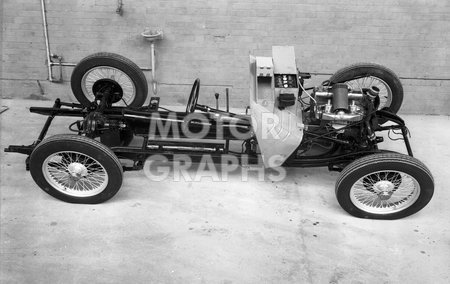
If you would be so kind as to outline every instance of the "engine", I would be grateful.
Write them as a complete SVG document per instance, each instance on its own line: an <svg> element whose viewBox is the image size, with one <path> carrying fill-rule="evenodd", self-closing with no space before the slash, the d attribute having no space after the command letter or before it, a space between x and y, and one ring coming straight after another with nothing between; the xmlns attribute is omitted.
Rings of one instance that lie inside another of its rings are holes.
<svg viewBox="0 0 450 284"><path fill-rule="evenodd" d="M312 104L311 113L314 117L312 118L323 121L328 121L334 124L347 124L347 122L352 122L359 121L363 119L367 109L366 105L378 96L379 90L378 88L374 86L370 89L365 89L358 91L350 90L347 84L343 83L338 83L331 86L321 86L315 89L312 95Z"/></svg>

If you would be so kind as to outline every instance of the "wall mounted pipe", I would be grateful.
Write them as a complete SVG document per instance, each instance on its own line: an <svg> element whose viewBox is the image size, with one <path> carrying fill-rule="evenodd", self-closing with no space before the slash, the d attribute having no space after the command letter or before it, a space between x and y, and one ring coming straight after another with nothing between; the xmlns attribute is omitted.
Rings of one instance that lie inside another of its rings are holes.
<svg viewBox="0 0 450 284"><path fill-rule="evenodd" d="M48 32L48 27L46 15L45 0L41 0L41 8L43 23L44 34L46 47L46 57L47 62L48 74L49 81L53 82L52 69L50 54L50 50Z"/></svg>
<svg viewBox="0 0 450 284"><path fill-rule="evenodd" d="M48 80L51 82L62 82L62 67L65 66L73 67L77 65L74 63L62 62L62 57L57 55L50 52L50 46L48 30L48 26L46 14L47 13L45 4L45 0L41 0L41 8L44 34L46 47L46 57L48 72ZM60 75L59 79L55 79L53 76L53 71L52 67L55 66L59 66L60 68ZM58 62L53 62L53 59L58 59Z"/></svg>
<svg viewBox="0 0 450 284"><path fill-rule="evenodd" d="M48 80L55 83L62 82L62 67L75 67L78 63L62 62L62 56L51 53L50 48L49 36L48 29L47 15L45 0L41 0L41 9L44 35L46 48L46 61L48 76ZM152 61L152 67L138 67L144 71L154 71L154 45L151 53L153 54ZM59 66L60 70L60 75L59 79L55 79L53 75L53 66ZM158 38L162 37L162 32L156 37ZM53 59L57 59L59 62L53 62ZM154 78L153 76L153 81L156 82Z"/></svg>
<svg viewBox="0 0 450 284"><path fill-rule="evenodd" d="M157 92L156 70L155 67L155 41L163 38L163 32L160 30L155 31L148 29L150 28L145 28L144 32L141 33L142 38L143 37L151 43L151 61L152 81L152 90L154 95L156 96Z"/></svg>
<svg viewBox="0 0 450 284"><path fill-rule="evenodd" d="M157 86L155 70L155 52L154 43L152 40L151 45L151 60L152 78L152 90L155 96L157 93Z"/></svg>

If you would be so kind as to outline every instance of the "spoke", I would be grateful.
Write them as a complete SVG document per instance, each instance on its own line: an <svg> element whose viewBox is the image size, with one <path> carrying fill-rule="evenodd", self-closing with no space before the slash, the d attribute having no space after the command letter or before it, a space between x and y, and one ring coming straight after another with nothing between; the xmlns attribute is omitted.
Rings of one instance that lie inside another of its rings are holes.
<svg viewBox="0 0 450 284"><path fill-rule="evenodd" d="M363 77L362 84L363 87L366 87L365 82L366 84L366 79L369 77Z"/></svg>
<svg viewBox="0 0 450 284"><path fill-rule="evenodd" d="M98 183L94 183L90 180L85 180L85 182L89 184L91 188L94 188L98 186L99 184Z"/></svg>
<svg viewBox="0 0 450 284"><path fill-rule="evenodd" d="M356 82L358 85L358 87L361 91L363 87L362 86L360 82L360 79L357 79Z"/></svg>
<svg viewBox="0 0 450 284"><path fill-rule="evenodd" d="M381 172L377 172L376 175L376 180L377 182L383 180L383 178L381 176Z"/></svg>
<svg viewBox="0 0 450 284"><path fill-rule="evenodd" d="M95 161L91 160L88 162L87 162L84 164L87 169L90 170L92 168L96 169L95 168L97 167L97 163Z"/></svg>
<svg viewBox="0 0 450 284"><path fill-rule="evenodd" d="M99 66L93 68L84 75L81 82L83 91L86 96L91 98L91 99L95 97L95 94L93 92L93 87L96 82L103 79L108 79L116 81L121 87L123 92L123 96L122 100L116 104L120 105L124 103L120 102L124 100L126 104L131 103L136 94L135 86L131 78L124 72L116 68L108 66Z"/></svg>
<svg viewBox="0 0 450 284"><path fill-rule="evenodd" d="M103 166L90 156L76 152L59 152L50 156L44 161L43 166L47 181L56 189L67 194L75 196L89 196L97 194L105 189L108 182L108 176L106 171ZM78 172L70 173L69 167ZM73 163L77 163L74 167L70 167Z"/></svg>
<svg viewBox="0 0 450 284"><path fill-rule="evenodd" d="M418 182L410 175L397 171L378 171L362 177L352 186L350 193L350 197L355 206L365 211L380 214L387 214L405 209L412 205L418 199L420 192L420 188ZM378 184L381 186L387 186L389 192L381 191L376 184L381 182L386 184Z"/></svg>

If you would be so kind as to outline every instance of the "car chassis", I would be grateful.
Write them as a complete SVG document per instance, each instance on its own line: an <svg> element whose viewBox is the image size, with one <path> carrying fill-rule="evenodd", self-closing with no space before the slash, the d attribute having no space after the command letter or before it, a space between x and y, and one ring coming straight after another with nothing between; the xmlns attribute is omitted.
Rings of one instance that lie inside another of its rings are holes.
<svg viewBox="0 0 450 284"><path fill-rule="evenodd" d="M160 155L172 162L179 155L188 155L193 162L201 162L204 155L209 155L214 162L222 163L225 156L234 157L241 164L256 164L262 161L266 167L323 167L342 172L336 184L336 195L341 206L352 215L365 218L394 219L405 217L422 209L432 197L434 188L432 175L423 163L414 158L409 141L409 132L403 120L396 114L403 98L403 90L397 77L387 68L374 64L358 64L342 69L318 87L305 89L303 81L311 75L297 71L293 47L273 47L273 57L250 57L250 114L237 114L229 111L228 92L226 111L198 104L200 80L195 80L185 112L173 112L159 106L159 98L152 97L148 105L143 106L148 88L140 80L144 74L132 62L118 55L99 52L79 62L72 75L72 90L80 103L67 103L57 99L52 107L31 107L30 112L48 116L46 121L36 140L30 145L10 145L4 151L27 154L26 165L38 185L49 194L66 202L83 203L98 203L106 201L116 194L122 184L122 171L141 170L149 156ZM376 134L382 131L394 132L399 130L408 155L380 149L378 145L384 138ZM44 139L55 116L79 117L69 128L77 135L57 135ZM100 173L86 189L80 189L75 186L94 173ZM133 85L133 96L127 101L126 94L128 81ZM386 90L388 102L382 102L383 86ZM89 83L89 74L96 72L95 82ZM241 151L235 151L231 146L241 142ZM117 79L117 73L128 80L124 83ZM272 123L269 128L262 125L271 119ZM118 159L133 161L126 165ZM87 166L96 163L100 164L91 169ZM373 80L368 86L362 86L366 81ZM137 136L143 140L136 145ZM109 75L115 71L116 77Z"/></svg>

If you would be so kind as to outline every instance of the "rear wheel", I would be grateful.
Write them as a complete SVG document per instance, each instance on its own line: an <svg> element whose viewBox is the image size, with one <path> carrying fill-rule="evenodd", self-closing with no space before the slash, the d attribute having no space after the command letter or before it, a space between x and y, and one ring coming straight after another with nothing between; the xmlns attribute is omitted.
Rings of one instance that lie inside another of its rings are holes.
<svg viewBox="0 0 450 284"><path fill-rule="evenodd" d="M146 99L148 91L148 86L145 76L140 68L134 63L121 55L103 52L93 54L81 60L73 70L71 78L71 86L73 94L82 105L87 106L94 100L97 92L101 92L107 89L113 96L113 103L117 106L122 106L139 107L143 105Z"/></svg>
<svg viewBox="0 0 450 284"><path fill-rule="evenodd" d="M66 202L92 204L104 202L114 196L120 188L122 183L123 170L119 160L111 150L101 143L95 140L83 136L63 134L65 135L56 135L42 141L33 151L30 157L30 171L33 178L40 188L52 196Z"/></svg>
<svg viewBox="0 0 450 284"><path fill-rule="evenodd" d="M432 175L426 166L418 160L409 156L397 153L384 153L380 154L376 154L357 159L343 170L336 184L336 193L337 199L342 208L352 215L360 218L381 219L399 219L414 214L426 206L433 196L434 188L434 183Z"/></svg>
<svg viewBox="0 0 450 284"><path fill-rule="evenodd" d="M345 83L354 90L360 90L363 88L377 87L380 91L379 96L379 109L388 108L392 113L397 113L401 106L403 99L403 88L400 80L393 71L381 65L370 63L359 63L340 69L328 80L332 83Z"/></svg>

